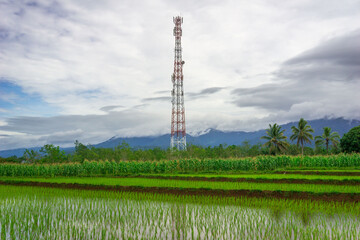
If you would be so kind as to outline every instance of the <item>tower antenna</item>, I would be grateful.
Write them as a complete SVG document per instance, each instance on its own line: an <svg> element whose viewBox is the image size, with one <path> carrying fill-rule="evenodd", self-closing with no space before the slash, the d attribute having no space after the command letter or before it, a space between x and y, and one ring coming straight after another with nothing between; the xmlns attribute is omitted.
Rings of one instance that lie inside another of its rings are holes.
<svg viewBox="0 0 360 240"><path fill-rule="evenodd" d="M175 37L175 46L174 67L174 71L172 76L172 80L173 88L171 92L172 98L172 104L171 127L171 137L170 146L172 150L175 146L178 150L182 150L186 149L186 139L185 116L184 100L183 79L183 66L185 63L182 59L182 49L181 45L182 29L183 18L180 16L173 17L174 26L173 34Z"/></svg>

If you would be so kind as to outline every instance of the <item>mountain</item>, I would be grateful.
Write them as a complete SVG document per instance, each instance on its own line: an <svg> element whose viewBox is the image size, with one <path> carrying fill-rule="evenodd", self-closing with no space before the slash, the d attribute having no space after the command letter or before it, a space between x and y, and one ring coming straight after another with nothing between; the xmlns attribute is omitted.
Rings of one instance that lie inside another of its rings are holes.
<svg viewBox="0 0 360 240"><path fill-rule="evenodd" d="M33 147L31 148L19 148L15 149L5 150L0 151L0 157L6 158L8 157L15 156L19 157L23 156L24 153L26 149L33 150L39 152L41 148L42 147ZM60 149L65 151L66 154L72 153L75 151L74 147L70 147L66 148L60 148Z"/></svg>
<svg viewBox="0 0 360 240"><path fill-rule="evenodd" d="M11 156L15 156L19 157L23 155L23 154L26 149L27 148L20 148L16 149L4 150L0 151L0 157L2 157L6 158ZM39 151L41 147L35 147L31 148L28 149L31 149L35 151Z"/></svg>
<svg viewBox="0 0 360 240"><path fill-rule="evenodd" d="M261 130L249 132L241 131L233 131L225 132L214 129L208 129L197 133L192 133L193 135L187 135L187 143L189 144L207 146L218 146L219 144L236 145L240 145L245 141L249 142L251 145L264 142L259 139L266 134L266 130ZM165 135L146 137L132 137L122 138L114 137L104 142L92 146L102 148L113 148L124 142L128 143L132 148L143 148L143 149L156 147L165 148L169 148L170 134L165 134ZM308 121L308 124L311 125L314 130L313 136L321 135L323 132L323 127L330 127L334 131L338 132L341 137L352 128L360 125L360 120L346 120L342 118L332 118L334 119L325 118L321 119ZM15 155L18 156L22 156L25 149L15 149L9 150L0 151L0 157L7 157ZM291 126L297 126L297 122L292 122L281 125L284 130L285 128L285 135L289 138L292 133ZM65 152L72 152L74 148L65 148ZM32 148L31 149L37 150L40 148Z"/></svg>
<svg viewBox="0 0 360 240"><path fill-rule="evenodd" d="M207 146L218 146L219 144L236 145L240 145L245 141L249 142L251 145L264 142L259 137L266 135L266 129L251 132L239 131L224 132L216 129L207 129L207 130L191 135L187 135L187 143L189 144ZM110 139L109 140L93 146L107 148L116 146L126 141L131 147L140 148L147 148L158 147L165 148L169 147L170 138L170 134L169 134L159 136L149 137L114 138ZM323 131L323 127L330 127L334 131L338 132L341 137L353 127L360 125L360 120L346 120L342 118L331 119L325 118L321 119L308 121L308 124L311 125L314 130L313 136L322 135ZM291 122L280 126L286 131L284 133L289 139L292 133L291 128L293 125L297 126L298 122Z"/></svg>

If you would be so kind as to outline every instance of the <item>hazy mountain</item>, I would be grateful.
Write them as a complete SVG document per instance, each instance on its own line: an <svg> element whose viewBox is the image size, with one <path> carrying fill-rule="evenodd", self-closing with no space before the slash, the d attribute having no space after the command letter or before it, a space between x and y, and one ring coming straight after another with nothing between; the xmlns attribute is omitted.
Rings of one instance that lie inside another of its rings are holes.
<svg viewBox="0 0 360 240"><path fill-rule="evenodd" d="M190 144L208 146L217 146L220 144L235 145L239 145L246 141L247 141L251 144L256 144L261 142L260 137L266 134L266 130L252 131L253 132L237 131L225 132L214 129L209 129L193 135L187 135L187 143ZM170 137L170 133L165 135L150 137L113 138L93 146L98 147L114 147L125 141L132 147L140 147L144 148L159 147L165 148L169 147ZM335 119L321 119L308 121L308 124L311 125L314 130L314 136L321 135L323 132L323 127L330 127L334 131L338 132L341 137L353 127L360 125L360 120L346 120L342 118L337 118ZM291 126L297 125L298 122L291 122L280 126L285 130L285 135L289 138L292 133Z"/></svg>
<svg viewBox="0 0 360 240"><path fill-rule="evenodd" d="M252 144L262 143L260 139L261 136L265 135L266 130L252 131L253 132L237 131L225 132L213 129L208 129L197 133L192 133L194 136L187 134L187 143L189 144L207 146L217 146L220 144L235 145L239 145L246 141ZM128 143L132 148L149 148L158 147L165 148L169 147L170 138L170 134L150 137L127 137L129 138L114 137L104 142L92 145L95 147L106 148L112 148L119 145L124 142ZM308 121L308 124L311 125L314 130L314 136L321 135L323 131L323 127L330 127L334 131L338 132L342 136L352 128L360 125L360 120L346 120L342 118L330 119L324 118L326 119L321 119ZM22 156L25 149L17 149L0 151L0 156L7 157L15 155L18 156ZM291 122L280 126L287 131L285 131L285 135L289 138L291 134L291 126L297 125L297 122ZM71 152L74 148L65 148L66 152ZM32 148L37 150L40 148Z"/></svg>

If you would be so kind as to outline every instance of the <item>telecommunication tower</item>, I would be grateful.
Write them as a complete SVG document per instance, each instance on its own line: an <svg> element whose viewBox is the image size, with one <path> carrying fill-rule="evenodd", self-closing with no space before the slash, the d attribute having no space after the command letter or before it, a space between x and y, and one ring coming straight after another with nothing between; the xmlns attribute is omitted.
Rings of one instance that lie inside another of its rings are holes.
<svg viewBox="0 0 360 240"><path fill-rule="evenodd" d="M172 76L172 80L173 88L171 92L172 98L172 105L171 128L171 138L170 145L172 149L175 147L179 150L183 150L186 149L186 139L185 116L184 100L183 79L183 66L185 62L182 59L182 49L181 45L182 29L183 17L177 16L172 19L175 25L173 33L175 37L175 46L174 67L174 71Z"/></svg>

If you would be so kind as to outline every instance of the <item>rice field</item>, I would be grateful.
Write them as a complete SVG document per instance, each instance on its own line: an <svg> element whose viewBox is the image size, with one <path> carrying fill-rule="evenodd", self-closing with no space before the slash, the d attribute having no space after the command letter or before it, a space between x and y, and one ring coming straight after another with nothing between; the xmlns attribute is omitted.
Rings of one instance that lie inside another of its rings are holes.
<svg viewBox="0 0 360 240"><path fill-rule="evenodd" d="M106 178L102 177L92 178L85 177L81 178L66 178L62 177L56 178L7 178L1 177L0 181L21 182L37 182L54 183L61 184L59 183L74 184L72 183L83 185L118 186L143 187L147 188L150 187L165 188L188 189L203 189L226 190L232 190L281 191L294 191L299 192L322 193L349 193L360 194L360 187L355 185L344 185L346 186L332 185L306 184L271 183L236 182L219 182L197 181L184 180L162 179L134 178Z"/></svg>
<svg viewBox="0 0 360 240"><path fill-rule="evenodd" d="M0 233L1 239L360 239L359 209L357 204L351 204L329 203L264 199L260 200L251 200L244 198L222 198L191 196L176 196L156 194L120 193L101 191L88 191L44 188L9 186L0 186Z"/></svg>
<svg viewBox="0 0 360 240"><path fill-rule="evenodd" d="M177 160L165 162L85 162L81 164L27 165L15 164L0 164L0 239L360 239L360 170L360 156L355 154L324 157L302 158L281 156L236 160ZM325 167L329 164L336 167Z"/></svg>
<svg viewBox="0 0 360 240"><path fill-rule="evenodd" d="M200 178L198 177L209 178L215 178L236 179L244 179L242 178L249 179L293 179L316 180L321 180L352 181L360 181L360 171L358 176L351 176L344 175L346 176L328 175L317 175L295 174L291 174L257 173L256 174L252 173L230 174L207 174L203 173L197 174L141 174L137 176L142 177L165 177L163 178L170 177L177 177L190 178L195 177Z"/></svg>

